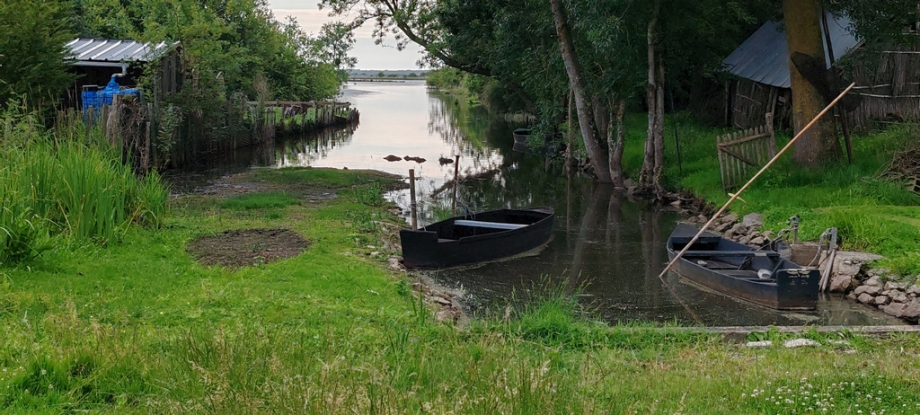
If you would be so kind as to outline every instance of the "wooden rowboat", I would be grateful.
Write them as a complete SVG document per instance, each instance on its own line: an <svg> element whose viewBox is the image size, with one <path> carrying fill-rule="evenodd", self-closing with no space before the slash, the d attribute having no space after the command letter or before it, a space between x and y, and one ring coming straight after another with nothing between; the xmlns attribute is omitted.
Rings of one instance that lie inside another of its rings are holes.
<svg viewBox="0 0 920 415"><path fill-rule="evenodd" d="M805 268L781 257L775 250L754 250L748 246L725 239L718 235L705 232L675 264L674 269L677 273L696 283L722 293L760 305L781 310L815 310L817 305L818 287L821 276L819 270L812 268ZM670 237L667 244L668 256L672 260L688 243L699 230L686 224L679 224Z"/></svg>
<svg viewBox="0 0 920 415"><path fill-rule="evenodd" d="M435 269L486 262L517 255L540 247L547 243L551 237L554 213L553 209L510 210L505 209L478 213L474 215L455 217L432 224L418 230L402 229L400 233L404 263L407 268Z"/></svg>

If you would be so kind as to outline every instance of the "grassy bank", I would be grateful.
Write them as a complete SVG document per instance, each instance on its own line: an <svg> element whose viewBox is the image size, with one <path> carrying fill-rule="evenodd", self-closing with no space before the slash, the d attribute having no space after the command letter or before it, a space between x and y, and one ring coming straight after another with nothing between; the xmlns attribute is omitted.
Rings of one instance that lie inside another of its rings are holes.
<svg viewBox="0 0 920 415"><path fill-rule="evenodd" d="M190 196L172 201L163 229L128 228L123 244L55 248L33 261L0 268L0 403L4 413L362 413L761 413L820 412L839 413L920 411L920 366L916 365L920 341L916 336L898 336L883 340L843 334L809 334L825 346L799 349L747 349L712 336L641 327L611 327L579 319L577 307L563 295L547 295L543 303L514 311L508 318L473 322L464 330L434 320L431 306L415 297L405 275L386 270L391 217L378 193L393 180L366 172L298 169L274 171L262 170L232 179L251 191L244 195ZM185 251L190 241L231 229L291 229L311 243L302 254L283 260L239 268L202 266ZM763 337L782 341L785 336L768 332ZM828 340L846 340L848 344L833 345Z"/></svg>
<svg viewBox="0 0 920 415"><path fill-rule="evenodd" d="M732 210L741 214L756 212L764 214L765 228L775 232L786 227L790 216L799 215L802 219L800 236L815 241L826 228L837 226L843 248L877 253L888 258L877 263L901 275L916 276L920 270L920 197L902 185L880 178L896 153L916 144L916 138L920 133L917 128L904 125L891 127L886 131L853 138L854 158L852 163L831 164L817 171L806 171L794 165L791 150L743 194L732 206ZM719 164L715 147L715 137L725 132L718 129L700 127L692 120L682 115L668 118L666 132L666 186L675 189L686 189L721 207L729 198L722 190ZM625 167L632 177L637 176L642 162L643 143L647 126L644 114L636 114L628 118L629 132L624 159ZM680 138L681 154L679 166L674 137L675 123ZM777 149L786 144L791 137L780 135L777 139Z"/></svg>

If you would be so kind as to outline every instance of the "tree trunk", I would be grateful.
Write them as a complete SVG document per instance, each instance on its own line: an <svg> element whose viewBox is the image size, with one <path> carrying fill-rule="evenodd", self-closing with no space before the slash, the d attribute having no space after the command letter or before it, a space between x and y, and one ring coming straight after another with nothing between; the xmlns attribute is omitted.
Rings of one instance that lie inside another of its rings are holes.
<svg viewBox="0 0 920 415"><path fill-rule="evenodd" d="M655 161L653 181L652 183L659 195L663 192L661 185L661 180L664 164L664 126L665 92L664 87L665 83L664 74L665 74L664 61L658 50L659 55L657 65L656 95L655 110L655 135L654 139L655 153Z"/></svg>
<svg viewBox="0 0 920 415"><path fill-rule="evenodd" d="M584 84L582 80L582 70L574 50L566 24L566 17L560 0L550 0L557 34L557 38L572 90L574 94L579 123L588 157L598 180L602 182L611 182L607 156L604 153L592 124L592 114L586 97Z"/></svg>
<svg viewBox="0 0 920 415"><path fill-rule="evenodd" d="M794 133L798 133L825 107L826 103L817 87L808 82L792 62L793 53L798 52L812 57L821 62L825 62L825 55L820 26L820 6L818 0L783 0L783 10L788 43L789 61L792 85L793 119ZM796 142L794 159L799 165L807 167L819 167L823 162L839 160L842 154L841 148L837 139L832 117L824 117Z"/></svg>
<svg viewBox="0 0 920 415"><path fill-rule="evenodd" d="M574 94L570 89L568 96L567 133L566 136L566 157L565 161L566 165L566 170L569 174L574 173L576 167L573 153L574 133L574 124L575 122L573 110L574 104Z"/></svg>
<svg viewBox="0 0 920 415"><path fill-rule="evenodd" d="M657 124L658 118L657 114L658 108L657 99L658 95L656 65L656 50L658 29L657 25L660 8L660 0L656 0L652 17L649 21L647 35L647 48L648 82L646 89L647 95L648 117L647 137L645 142L643 163L640 175L640 183L643 187L654 186L655 182L657 160L656 153L657 146L656 141Z"/></svg>
<svg viewBox="0 0 920 415"><path fill-rule="evenodd" d="M616 109L616 113L607 118L611 120L611 124L607 129L607 136L609 160L608 162L610 171L611 180L614 185L618 187L624 187L625 183L625 176L622 166L622 158L625 142L625 113L626 103L625 99L619 99L616 103L611 105L611 109ZM615 128L612 124L615 120Z"/></svg>

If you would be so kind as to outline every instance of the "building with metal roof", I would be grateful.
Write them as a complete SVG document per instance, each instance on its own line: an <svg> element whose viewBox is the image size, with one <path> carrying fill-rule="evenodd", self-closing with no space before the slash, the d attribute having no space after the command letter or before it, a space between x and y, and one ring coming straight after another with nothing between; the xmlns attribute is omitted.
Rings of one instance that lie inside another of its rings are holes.
<svg viewBox="0 0 920 415"><path fill-rule="evenodd" d="M738 77L739 81L734 83L727 107L730 111L730 123L740 128L748 128L762 124L767 113L774 113L779 109L780 113L774 117L781 123L786 117L781 112L788 112L788 108L776 108L788 102L790 97L791 79L787 39L782 22L770 21L762 26L723 61L726 71ZM860 42L848 17L827 12L821 25L827 68L832 66L829 50L833 52L834 61L838 60L858 47ZM826 23L828 36L823 31ZM830 38L830 48L826 42Z"/></svg>
<svg viewBox="0 0 920 415"><path fill-rule="evenodd" d="M152 42L148 43L125 39L105 39L79 38L68 42L65 46L69 51L72 70L78 77L77 82L73 87L71 93L73 97L79 96L81 89L103 87L114 76L118 77L118 83L123 86L135 86L147 69L153 69L147 73L153 76L152 91L145 91L156 95L177 92L181 86L182 78L181 46L179 42ZM148 67L154 64L154 68Z"/></svg>

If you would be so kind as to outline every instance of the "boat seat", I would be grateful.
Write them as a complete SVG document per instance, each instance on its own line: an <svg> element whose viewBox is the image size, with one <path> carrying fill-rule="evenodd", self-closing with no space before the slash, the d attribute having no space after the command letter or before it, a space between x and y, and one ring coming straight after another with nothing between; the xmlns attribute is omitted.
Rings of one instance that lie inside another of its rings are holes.
<svg viewBox="0 0 920 415"><path fill-rule="evenodd" d="M682 255L685 257L698 257L702 256L713 257L722 257L745 256L770 257L778 257L780 253L773 251L715 251L703 250L699 251L689 250Z"/></svg>
<svg viewBox="0 0 920 415"><path fill-rule="evenodd" d="M456 240L454 239L438 238L438 243L455 242Z"/></svg>
<svg viewBox="0 0 920 415"><path fill-rule="evenodd" d="M502 223L500 222L492 222L469 220L456 220L454 223L455 226L461 226L483 228L497 229L506 230L513 230L523 228L529 226L525 224Z"/></svg>
<svg viewBox="0 0 920 415"><path fill-rule="evenodd" d="M756 271L748 270L720 270L719 272L732 277L739 278L756 280L769 282L773 280L773 278L763 279L759 278Z"/></svg>

